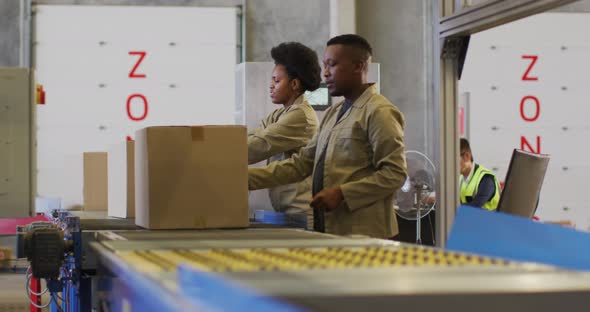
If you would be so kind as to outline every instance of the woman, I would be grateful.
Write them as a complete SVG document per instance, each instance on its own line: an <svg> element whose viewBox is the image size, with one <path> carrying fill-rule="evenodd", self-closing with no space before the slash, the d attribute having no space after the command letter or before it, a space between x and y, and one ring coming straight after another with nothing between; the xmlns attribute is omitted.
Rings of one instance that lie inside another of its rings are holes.
<svg viewBox="0 0 590 312"><path fill-rule="evenodd" d="M269 114L261 123L260 127L249 133L248 138L248 160L250 165L266 159L269 163L289 158L307 144L317 132L319 123L315 112L304 97L305 91L314 91L320 86L321 78L321 70L316 53L301 43L293 42L279 44L271 50L271 55L275 63L270 84L270 96L273 103L281 106ZM278 187L269 190L270 201L274 209L279 212L294 213L306 212L308 216L312 216L309 204L311 200L311 177L299 183ZM308 217L308 226L313 224Z"/></svg>

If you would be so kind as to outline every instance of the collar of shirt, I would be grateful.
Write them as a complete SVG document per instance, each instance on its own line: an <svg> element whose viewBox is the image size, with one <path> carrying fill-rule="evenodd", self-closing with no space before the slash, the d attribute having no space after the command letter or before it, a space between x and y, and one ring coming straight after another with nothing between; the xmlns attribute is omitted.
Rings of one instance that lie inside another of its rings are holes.
<svg viewBox="0 0 590 312"><path fill-rule="evenodd" d="M354 103L354 102L349 100L345 100L341 109L343 111L347 111Z"/></svg>
<svg viewBox="0 0 590 312"><path fill-rule="evenodd" d="M281 108L276 110L276 113L273 119L273 122L277 122L280 117L285 113L289 111L294 107L303 103L305 99L304 93L295 100L293 104L286 108L282 107Z"/></svg>
<svg viewBox="0 0 590 312"><path fill-rule="evenodd" d="M468 184L472 178L476 167L477 165L474 163L469 174L467 178L466 179L463 175L459 175L461 176L462 183L464 183Z"/></svg>
<svg viewBox="0 0 590 312"><path fill-rule="evenodd" d="M294 102L289 107L284 110L287 111L288 111L297 105L299 105L303 103L305 99L306 99L304 94L302 94L297 98L296 98Z"/></svg>
<svg viewBox="0 0 590 312"><path fill-rule="evenodd" d="M353 101L347 100L345 100L338 113L337 118L337 122L340 121L340 120L352 106L353 105Z"/></svg>

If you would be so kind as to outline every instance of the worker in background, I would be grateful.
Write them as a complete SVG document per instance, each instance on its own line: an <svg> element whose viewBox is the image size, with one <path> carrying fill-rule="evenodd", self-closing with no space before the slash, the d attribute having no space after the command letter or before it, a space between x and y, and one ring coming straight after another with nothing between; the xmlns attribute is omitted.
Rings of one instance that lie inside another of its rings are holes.
<svg viewBox="0 0 590 312"><path fill-rule="evenodd" d="M474 162L474 160L470 145L467 139L461 138L460 143L460 179L461 191L460 198L461 204L482 208L488 210L496 210L500 199L500 189L498 181L495 175L489 170Z"/></svg>
<svg viewBox="0 0 590 312"><path fill-rule="evenodd" d="M314 209L314 229L340 235L361 234L379 238L392 238L399 233L393 205L393 196L403 184L407 174L404 153L404 119L402 113L384 97L378 94L375 86L366 82L373 49L365 39L357 35L342 35L328 40L324 56L324 77L331 96L343 96L344 100L328 109L321 123L319 132L310 143L289 159L272 163L266 168L249 168L249 189L260 189L297 182L312 176L313 197L311 205Z"/></svg>
<svg viewBox="0 0 590 312"><path fill-rule="evenodd" d="M305 98L304 92L317 90L321 82L321 71L317 54L311 49L301 43L291 42L281 44L271 49L271 55L275 63L270 84L270 96L273 103L280 106L263 119L260 127L248 133L248 163L252 164L265 160L269 162L284 160L289 158L303 147L308 144L317 131L319 122L316 114ZM311 201L311 179L306 179L294 184L278 186L269 190L270 201L275 211L289 213L308 212L308 222L312 224L311 217L312 213L309 205Z"/></svg>

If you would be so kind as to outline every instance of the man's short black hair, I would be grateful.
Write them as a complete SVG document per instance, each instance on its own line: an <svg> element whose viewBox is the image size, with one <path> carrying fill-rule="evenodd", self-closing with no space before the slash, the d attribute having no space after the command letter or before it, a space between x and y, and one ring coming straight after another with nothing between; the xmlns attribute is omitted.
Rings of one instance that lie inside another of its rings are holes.
<svg viewBox="0 0 590 312"><path fill-rule="evenodd" d="M339 44L341 45L354 47L358 49L358 50L362 52L362 61L368 61L371 56L372 56L373 52L371 46L366 39L358 35L354 34L346 34L331 38L327 43L327 46L335 45Z"/></svg>
<svg viewBox="0 0 590 312"><path fill-rule="evenodd" d="M472 150L471 152L470 144L468 140L464 138L461 138L460 141L460 151L461 157L465 152L469 152L471 155L471 161L473 161L474 160Z"/></svg>
<svg viewBox="0 0 590 312"><path fill-rule="evenodd" d="M286 69L287 73L291 79L299 79L304 90L305 91L314 91L319 88L321 81L321 70L316 52L308 47L298 42L284 42L271 49L271 55L276 65L283 65Z"/></svg>

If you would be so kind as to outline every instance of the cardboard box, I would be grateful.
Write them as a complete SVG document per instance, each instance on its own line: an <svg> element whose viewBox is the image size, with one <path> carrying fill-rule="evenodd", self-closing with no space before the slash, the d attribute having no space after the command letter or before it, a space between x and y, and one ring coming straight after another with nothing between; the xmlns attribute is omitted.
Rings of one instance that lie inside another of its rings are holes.
<svg viewBox="0 0 590 312"><path fill-rule="evenodd" d="M12 254L12 249L9 247L0 247L0 268L4 269L9 268L13 259Z"/></svg>
<svg viewBox="0 0 590 312"><path fill-rule="evenodd" d="M135 145L136 224L148 229L194 229L217 228L236 228L248 226L247 147L247 139L246 128L242 126L196 126L190 127L174 126L164 127L151 127L137 131Z"/></svg>
<svg viewBox="0 0 590 312"><path fill-rule="evenodd" d="M135 218L135 186L134 182L135 176L134 141L127 141L111 147L108 152L108 216L123 218Z"/></svg>
<svg viewBox="0 0 590 312"><path fill-rule="evenodd" d="M90 210L94 211L98 210L102 211L106 211L108 206L108 173L107 169L108 165L107 154L106 152L88 152L83 154L84 180L83 190L84 196L84 201L83 210Z"/></svg>

